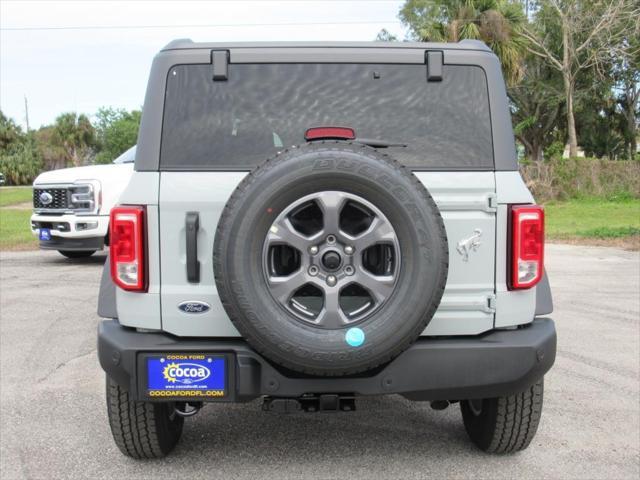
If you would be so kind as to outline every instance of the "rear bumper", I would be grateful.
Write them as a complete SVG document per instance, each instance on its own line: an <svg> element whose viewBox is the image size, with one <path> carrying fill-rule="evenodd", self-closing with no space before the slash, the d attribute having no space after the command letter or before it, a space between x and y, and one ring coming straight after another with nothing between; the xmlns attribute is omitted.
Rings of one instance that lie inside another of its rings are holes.
<svg viewBox="0 0 640 480"><path fill-rule="evenodd" d="M100 364L107 374L124 387L137 399L147 399L140 356L149 353L223 353L229 358L228 395L222 401L246 401L264 395L276 397L298 397L305 394L344 393L359 395L377 395L398 393L417 400L455 400L501 396L519 392L543 376L554 363L556 351L556 333L552 319L541 318L521 329L495 331L476 337L454 338L421 338L406 351L384 367L364 375L333 378L303 377L279 370L250 348L244 341L235 339L185 339L162 333L141 333L121 326L114 320L102 321L99 326L98 339L98 353Z"/></svg>

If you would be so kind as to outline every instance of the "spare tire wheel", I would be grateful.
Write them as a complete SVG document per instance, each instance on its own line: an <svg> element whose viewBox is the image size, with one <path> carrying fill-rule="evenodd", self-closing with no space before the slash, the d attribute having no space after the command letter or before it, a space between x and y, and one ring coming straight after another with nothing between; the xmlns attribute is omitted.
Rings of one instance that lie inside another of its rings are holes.
<svg viewBox="0 0 640 480"><path fill-rule="evenodd" d="M214 271L219 295L232 322L252 347L273 362L291 370L322 376L348 375L368 370L390 361L415 341L430 321L440 302L446 282L448 265L448 249L445 229L438 209L425 187L408 169L372 148L355 143L325 141L312 143L291 149L265 162L244 178L225 206L217 228L214 249Z"/></svg>

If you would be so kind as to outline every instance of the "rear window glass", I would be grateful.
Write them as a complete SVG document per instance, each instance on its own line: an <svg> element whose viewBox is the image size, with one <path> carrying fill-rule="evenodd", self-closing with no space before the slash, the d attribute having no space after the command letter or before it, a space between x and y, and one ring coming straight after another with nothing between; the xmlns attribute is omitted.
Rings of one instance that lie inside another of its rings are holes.
<svg viewBox="0 0 640 480"><path fill-rule="evenodd" d="M344 126L354 128L356 137L381 140L406 145L385 150L412 169L488 169L494 167L486 76L480 67L444 65L443 82L426 82L426 65L370 64L230 64L228 81L212 81L212 65L182 65L172 68L168 75L162 134L161 170L227 170L250 169L286 147L303 143L306 129L319 126Z"/></svg>

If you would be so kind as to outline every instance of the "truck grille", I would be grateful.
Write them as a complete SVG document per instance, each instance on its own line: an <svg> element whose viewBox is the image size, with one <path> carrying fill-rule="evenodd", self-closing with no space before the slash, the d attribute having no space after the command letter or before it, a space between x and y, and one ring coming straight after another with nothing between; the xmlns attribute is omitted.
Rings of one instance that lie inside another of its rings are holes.
<svg viewBox="0 0 640 480"><path fill-rule="evenodd" d="M66 210L69 208L68 197L68 188L34 188L33 193L33 199L34 209L41 210Z"/></svg>

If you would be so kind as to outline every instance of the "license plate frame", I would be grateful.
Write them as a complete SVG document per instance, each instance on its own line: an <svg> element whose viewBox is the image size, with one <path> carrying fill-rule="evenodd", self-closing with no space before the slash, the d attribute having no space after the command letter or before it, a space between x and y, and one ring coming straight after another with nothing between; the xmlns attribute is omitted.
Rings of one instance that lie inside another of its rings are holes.
<svg viewBox="0 0 640 480"><path fill-rule="evenodd" d="M146 353L139 356L138 366L139 378L138 386L141 396L151 401L166 401L187 400L208 402L233 401L235 387L231 373L234 365L233 356L227 353L213 352L163 352L161 353ZM198 371L202 368L208 370L205 377Z"/></svg>

